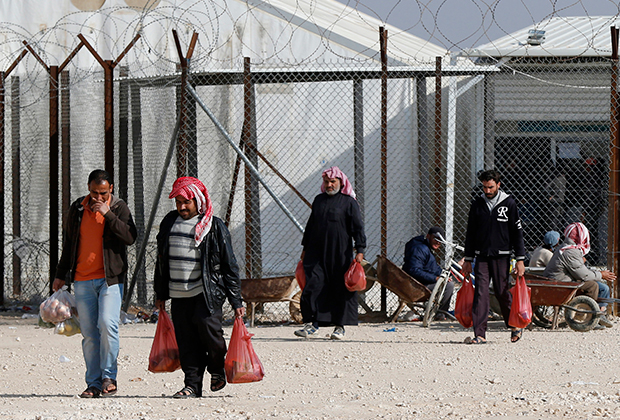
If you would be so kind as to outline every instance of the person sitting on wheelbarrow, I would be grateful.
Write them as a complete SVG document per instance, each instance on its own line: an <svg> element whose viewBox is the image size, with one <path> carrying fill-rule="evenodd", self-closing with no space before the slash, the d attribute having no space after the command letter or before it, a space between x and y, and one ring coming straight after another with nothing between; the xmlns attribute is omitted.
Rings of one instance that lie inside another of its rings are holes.
<svg viewBox="0 0 620 420"><path fill-rule="evenodd" d="M543 240L543 244L535 249L532 254L529 263L530 268L534 267L543 268L547 266L551 258L552 258L555 247L559 244L560 236L558 232L554 231L550 231L545 234Z"/></svg>
<svg viewBox="0 0 620 420"><path fill-rule="evenodd" d="M430 228L426 236L422 235L414 237L405 245L404 262L402 269L409 275L432 291L436 285L442 272L441 268L436 261L433 251L437 251L442 243L438 242L446 236L443 228L435 226ZM454 283L448 279L439 310L448 312L450 302L454 288ZM438 320L446 320L445 314L439 313L435 319Z"/></svg>
<svg viewBox="0 0 620 420"><path fill-rule="evenodd" d="M590 250L590 238L588 229L580 222L569 224L565 229L564 234L565 239L561 246L556 249L543 274L544 277L548 277L558 281L573 281L584 282L584 285L579 288L578 294L584 294L596 300L597 298L610 298L610 292L609 286L601 280L612 281L616 280L616 275L612 272L606 270L598 271L589 269L585 264L585 256ZM599 319L599 324L609 328L613 327L613 323L608 320L604 314ZM604 303L599 305L601 311L606 311L606 304Z"/></svg>

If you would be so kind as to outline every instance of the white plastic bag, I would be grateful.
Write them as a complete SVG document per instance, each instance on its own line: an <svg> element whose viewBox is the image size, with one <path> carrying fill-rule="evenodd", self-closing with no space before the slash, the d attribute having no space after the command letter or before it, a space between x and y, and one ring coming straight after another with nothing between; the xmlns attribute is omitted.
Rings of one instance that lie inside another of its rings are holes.
<svg viewBox="0 0 620 420"><path fill-rule="evenodd" d="M70 336L77 334L81 332L80 325L78 319L74 316L70 317L70 318L60 322L56 326L54 332L56 334Z"/></svg>
<svg viewBox="0 0 620 420"><path fill-rule="evenodd" d="M56 324L66 320L77 314L75 299L73 295L67 291L67 286L63 286L62 288L51 295L51 296L41 303L40 308L40 313L41 319L45 322L50 322Z"/></svg>

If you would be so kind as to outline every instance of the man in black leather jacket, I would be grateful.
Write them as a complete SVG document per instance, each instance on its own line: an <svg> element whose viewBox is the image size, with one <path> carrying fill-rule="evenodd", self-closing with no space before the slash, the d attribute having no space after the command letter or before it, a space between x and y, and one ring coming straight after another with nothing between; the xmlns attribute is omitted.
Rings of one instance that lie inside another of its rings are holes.
<svg viewBox="0 0 620 420"><path fill-rule="evenodd" d="M213 216L213 208L206 188L197 178L183 177L176 180L169 198L175 199L177 210L169 213L162 220L157 238L158 254L154 279L154 288L156 296L156 306L160 311L165 310L165 301L171 297L171 313L179 350L181 366L185 375L184 388L174 394L174 398L202 397L203 379L205 369L211 374L210 391L218 391L226 385L224 366L226 347L222 327L222 305L227 297L238 318L245 315L241 294L237 262L233 252L229 231L222 220Z"/></svg>

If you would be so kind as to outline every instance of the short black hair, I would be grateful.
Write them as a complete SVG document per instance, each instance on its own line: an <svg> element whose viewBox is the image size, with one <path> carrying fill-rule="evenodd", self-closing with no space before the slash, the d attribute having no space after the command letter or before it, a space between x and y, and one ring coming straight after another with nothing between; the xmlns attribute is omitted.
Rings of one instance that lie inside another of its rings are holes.
<svg viewBox="0 0 620 420"><path fill-rule="evenodd" d="M490 169L483 172L479 174L478 178L481 182L485 182L493 180L494 181L499 184L501 180L501 176L499 172L498 171L494 169Z"/></svg>
<svg viewBox="0 0 620 420"><path fill-rule="evenodd" d="M88 180L88 184L92 183L90 182L95 182L96 184L100 184L106 181L111 185L113 185L113 181L112 178L108 172L104 170L100 169L97 169L92 171L89 175Z"/></svg>

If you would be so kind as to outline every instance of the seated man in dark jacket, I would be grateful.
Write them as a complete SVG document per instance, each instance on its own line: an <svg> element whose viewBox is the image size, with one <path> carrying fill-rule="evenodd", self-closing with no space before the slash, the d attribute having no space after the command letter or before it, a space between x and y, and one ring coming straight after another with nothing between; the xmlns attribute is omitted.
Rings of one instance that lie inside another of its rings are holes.
<svg viewBox="0 0 620 420"><path fill-rule="evenodd" d="M413 238L405 245L405 254L403 270L419 282L423 284L432 291L435 286L442 271L442 269L438 264L432 251L436 251L442 245L437 239L445 237L445 231L440 227L435 226L430 228L426 236L421 235ZM454 288L453 282L448 280L440 308L439 310L448 311L450 302ZM439 319L446 319L440 313Z"/></svg>

